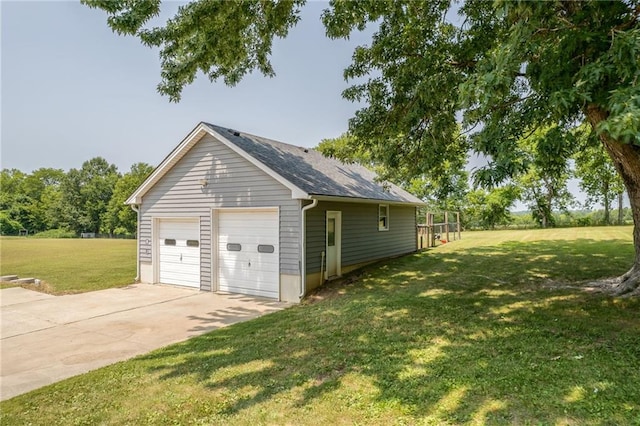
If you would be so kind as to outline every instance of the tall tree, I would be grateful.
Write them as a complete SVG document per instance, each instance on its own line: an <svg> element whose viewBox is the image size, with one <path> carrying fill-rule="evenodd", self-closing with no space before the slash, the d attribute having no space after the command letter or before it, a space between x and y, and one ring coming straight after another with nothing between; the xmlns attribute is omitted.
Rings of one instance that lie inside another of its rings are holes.
<svg viewBox="0 0 640 426"><path fill-rule="evenodd" d="M29 174L14 169L10 170L2 170L0 181L2 192L0 196L0 210L4 211L5 216L20 224L20 229L25 229L30 232L39 232L50 228L51 224L50 210L52 206L50 201L52 196L59 191L59 186L64 176L64 172L58 169L46 168L40 168Z"/></svg>
<svg viewBox="0 0 640 426"><path fill-rule="evenodd" d="M575 155L575 175L580 180L579 185L587 196L586 204L589 208L595 204L601 204L604 209L604 224L610 224L610 212L613 201L617 198L619 205L619 222L621 221L620 216L622 212L620 199L624 190L624 185L611 160L595 133L588 126L580 126L576 131L579 145Z"/></svg>
<svg viewBox="0 0 640 426"><path fill-rule="evenodd" d="M133 210L129 206L125 204L126 200L135 190L150 174L153 170L153 167L145 163L137 163L132 165L130 171L124 174L117 182L114 189L106 211L102 217L102 228L108 233L116 233L135 234L137 226L137 216Z"/></svg>
<svg viewBox="0 0 640 426"><path fill-rule="evenodd" d="M27 175L23 183L23 192L28 198L29 219L27 222L28 229L38 232L46 230L51 228L53 224L50 210L55 199L60 190L60 186L65 174L63 170L50 168L40 168Z"/></svg>
<svg viewBox="0 0 640 426"><path fill-rule="evenodd" d="M102 216L106 211L115 186L120 176L115 165L109 164L103 157L96 157L83 163L81 169L71 169L67 174L61 185L62 196L60 201L59 212L61 216L61 223L77 233L86 232L100 233Z"/></svg>
<svg viewBox="0 0 640 426"><path fill-rule="evenodd" d="M520 139L517 145L517 152L511 154L519 157L526 171L518 176L515 180L521 189L521 200L527 204L532 213L533 217L542 228L555 225L553 210L567 210L573 201L573 197L567 188L567 184L570 176L569 158L573 152L575 144L575 139L572 133L555 125L549 127L537 129L527 136Z"/></svg>
<svg viewBox="0 0 640 426"><path fill-rule="evenodd" d="M618 293L634 291L640 283L640 53L640 0L596 1L497 1L469 0L460 5L449 0L415 1L364 0L356 2L332 1L322 17L329 37L344 38L368 25L378 27L369 46L358 46L344 75L357 83L342 94L348 99L364 101L367 106L358 111L349 126L361 144L387 147L389 170L402 163L417 176L422 175L430 162L421 160L446 151L456 139L456 114L463 111L465 130L472 133L472 148L490 157L490 164L477 174L486 184L495 184L509 178L526 166L512 155L519 139L530 130L556 123L565 127L584 120L595 130L625 184L633 212L636 254L633 266L620 280ZM160 47L162 78L158 90L177 102L184 86L192 82L200 70L212 80L223 78L227 84L235 84L253 69L272 76L274 71L268 59L274 37L284 37L298 20L303 0L223 2L198 0L183 7L164 26L148 29L144 26L159 13L160 0L139 1L83 0L86 4L106 10L110 27L120 33L137 35L147 45ZM460 19L448 19L456 10Z"/></svg>
<svg viewBox="0 0 640 426"><path fill-rule="evenodd" d="M22 187L26 174L17 169L2 169L0 172L0 234L7 235L16 234L26 226L21 223L26 220L26 215L23 204L27 201L22 192Z"/></svg>
<svg viewBox="0 0 640 426"><path fill-rule="evenodd" d="M463 221L467 226L478 227L485 229L495 229L495 226L506 225L513 221L510 209L518 198L520 194L520 190L514 185L508 185L503 187L499 187L489 191L482 189L477 189L468 193L467 198L463 212Z"/></svg>

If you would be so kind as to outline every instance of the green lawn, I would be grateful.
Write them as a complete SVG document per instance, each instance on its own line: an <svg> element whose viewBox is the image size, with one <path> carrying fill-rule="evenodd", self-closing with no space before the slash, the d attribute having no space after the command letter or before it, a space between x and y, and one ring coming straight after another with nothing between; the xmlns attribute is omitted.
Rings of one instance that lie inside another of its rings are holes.
<svg viewBox="0 0 640 426"><path fill-rule="evenodd" d="M330 286L310 302L244 323L238 324L117 364L43 388L0 404L3 424L239 424L244 425L279 424L305 425L336 424L569 424L573 425L640 424L640 299L616 299L563 286L623 273L634 259L630 227L463 233L463 240L372 267L352 284Z"/></svg>
<svg viewBox="0 0 640 426"><path fill-rule="evenodd" d="M136 240L96 239L46 239L1 237L0 242L0 275L17 275L21 277L34 277L45 281L44 285L32 288L56 294L74 293L98 290L132 283L136 274Z"/></svg>

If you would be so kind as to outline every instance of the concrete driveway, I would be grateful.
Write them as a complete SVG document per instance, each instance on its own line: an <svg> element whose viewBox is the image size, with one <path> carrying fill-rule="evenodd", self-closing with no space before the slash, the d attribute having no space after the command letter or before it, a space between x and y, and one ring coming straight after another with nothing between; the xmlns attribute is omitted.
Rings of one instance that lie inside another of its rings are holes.
<svg viewBox="0 0 640 426"><path fill-rule="evenodd" d="M4 400L51 383L148 352L233 323L244 321L285 308L288 304L271 300L240 295L227 295L160 285L137 284L126 287L73 295L54 296L19 288L0 289L0 357L0 400Z"/></svg>

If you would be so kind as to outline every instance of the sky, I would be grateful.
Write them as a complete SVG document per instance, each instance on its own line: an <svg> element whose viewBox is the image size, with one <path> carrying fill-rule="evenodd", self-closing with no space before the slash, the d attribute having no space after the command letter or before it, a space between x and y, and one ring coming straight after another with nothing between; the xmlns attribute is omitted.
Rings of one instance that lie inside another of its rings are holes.
<svg viewBox="0 0 640 426"><path fill-rule="evenodd" d="M161 75L158 51L142 45L137 38L120 36L112 32L106 22L107 13L73 2L15 2L0 0L1 26L1 168L18 168L26 173L44 166L63 169L80 168L83 162L100 155L124 173L136 162L145 162L155 166L202 120L296 145L310 147L317 145L323 139L336 137L347 130L349 120L359 106L343 99L340 94L348 85L343 78L342 71L350 62L354 47L369 42L367 34L357 34L348 41L328 40L319 17L327 3L310 2L303 8L301 20L286 39L274 42L272 62L277 74L274 79L253 73L235 87L229 88L222 82L212 83L202 75L185 89L180 104L173 103L155 91ZM175 14L179 2L164 2L160 20Z"/></svg>

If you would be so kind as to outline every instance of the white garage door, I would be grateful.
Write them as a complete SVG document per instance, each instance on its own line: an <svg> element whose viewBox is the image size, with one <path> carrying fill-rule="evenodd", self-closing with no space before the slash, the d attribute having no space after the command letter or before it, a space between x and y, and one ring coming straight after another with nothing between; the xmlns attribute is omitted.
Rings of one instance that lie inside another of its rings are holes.
<svg viewBox="0 0 640 426"><path fill-rule="evenodd" d="M199 224L197 220L184 220L164 219L159 221L159 283L180 285L200 288L200 251Z"/></svg>
<svg viewBox="0 0 640 426"><path fill-rule="evenodd" d="M218 284L219 290L223 291L274 298L279 298L279 216L277 210L230 210L218 212L218 269L219 279Z"/></svg>

